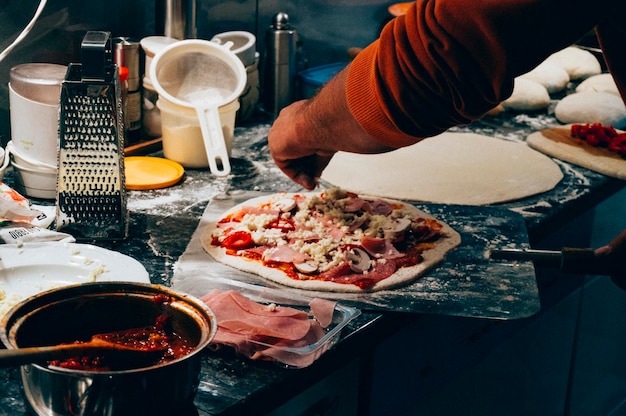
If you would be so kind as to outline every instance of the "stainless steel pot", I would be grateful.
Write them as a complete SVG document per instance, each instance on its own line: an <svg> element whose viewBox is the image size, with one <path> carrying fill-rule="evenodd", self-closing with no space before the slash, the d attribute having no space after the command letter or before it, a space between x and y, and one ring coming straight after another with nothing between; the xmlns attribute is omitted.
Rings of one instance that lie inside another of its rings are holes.
<svg viewBox="0 0 626 416"><path fill-rule="evenodd" d="M132 415L145 414L156 415L189 414L198 387L201 364L201 352L212 340L217 329L216 317L205 304L194 298L161 286L137 283L108 282L76 285L53 290L31 297L10 310L0 322L0 338L7 348L57 344L87 338L94 334L150 325L162 314L169 314L173 330L180 335L193 341L196 347L190 354L172 361L147 367L118 371L101 372L63 369L36 364L21 366L24 394L32 411L39 415Z"/></svg>

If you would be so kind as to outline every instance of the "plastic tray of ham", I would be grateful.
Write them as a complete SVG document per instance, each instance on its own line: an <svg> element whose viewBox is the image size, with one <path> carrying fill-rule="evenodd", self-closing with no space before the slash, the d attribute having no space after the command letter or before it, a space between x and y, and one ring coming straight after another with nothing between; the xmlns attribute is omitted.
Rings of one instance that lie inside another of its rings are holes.
<svg viewBox="0 0 626 416"><path fill-rule="evenodd" d="M255 360L271 360L290 368L303 368L311 364L338 341L342 330L349 322L360 314L360 310L323 299L302 297L272 289L227 279L217 278L188 277L177 284L174 289L187 293L204 301L216 315L218 327L216 335L211 345L216 348L227 346L234 348L239 353Z"/></svg>

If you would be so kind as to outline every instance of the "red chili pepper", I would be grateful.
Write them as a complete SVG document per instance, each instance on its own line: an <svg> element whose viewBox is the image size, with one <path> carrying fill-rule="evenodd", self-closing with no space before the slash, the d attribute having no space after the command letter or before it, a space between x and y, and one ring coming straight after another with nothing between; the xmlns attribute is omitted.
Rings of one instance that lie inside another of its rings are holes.
<svg viewBox="0 0 626 416"><path fill-rule="evenodd" d="M251 234L245 231L235 231L227 236L222 242L221 246L227 249L236 250L240 250L249 248L254 246L254 242L252 238Z"/></svg>

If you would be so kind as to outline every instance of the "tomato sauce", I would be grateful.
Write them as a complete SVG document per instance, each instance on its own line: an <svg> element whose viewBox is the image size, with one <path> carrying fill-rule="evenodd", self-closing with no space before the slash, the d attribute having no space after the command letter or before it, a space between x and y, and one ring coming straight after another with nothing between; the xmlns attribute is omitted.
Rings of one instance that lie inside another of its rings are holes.
<svg viewBox="0 0 626 416"><path fill-rule="evenodd" d="M189 340L168 329L169 315L160 315L154 325L94 335L95 338L116 344L144 351L156 351L163 350L163 355L152 364L165 363L183 357L193 351L195 345ZM63 360L53 360L47 363L52 366L69 369L93 371L103 371L120 370L113 360L108 360L105 354L94 354L79 356ZM82 343L81 340L74 343Z"/></svg>

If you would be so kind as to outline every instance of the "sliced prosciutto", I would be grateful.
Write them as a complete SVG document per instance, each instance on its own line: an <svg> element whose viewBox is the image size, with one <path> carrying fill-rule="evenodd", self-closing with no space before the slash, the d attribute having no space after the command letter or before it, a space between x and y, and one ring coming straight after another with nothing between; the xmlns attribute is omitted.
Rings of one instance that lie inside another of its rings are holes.
<svg viewBox="0 0 626 416"><path fill-rule="evenodd" d="M313 298L309 304L311 312L316 319L323 328L328 327L332 322L333 317L336 305L336 302L324 299L318 298Z"/></svg>
<svg viewBox="0 0 626 416"><path fill-rule="evenodd" d="M282 307L272 308L252 301L238 292L233 290L225 292L213 291L201 298L214 312L220 328L231 330L246 336L253 336L258 335L283 339L296 340L304 337L309 330L310 324L307 313L293 308Z"/></svg>
<svg viewBox="0 0 626 416"><path fill-rule="evenodd" d="M313 299L309 304L310 314L305 311L290 307L257 303L234 290L222 291L215 289L200 298L215 314L218 326L216 334L212 342L213 348L221 345L234 348L238 353L253 359L274 360L290 366L303 367L311 364L325 348L315 354L295 354L288 348L301 348L316 344L326 333L325 328L331 324L336 302L320 299Z"/></svg>
<svg viewBox="0 0 626 416"><path fill-rule="evenodd" d="M309 259L309 256L305 255L294 249L288 245L279 245L281 246L272 247L265 250L262 257L264 261L282 262L298 264L298 263L302 263Z"/></svg>

